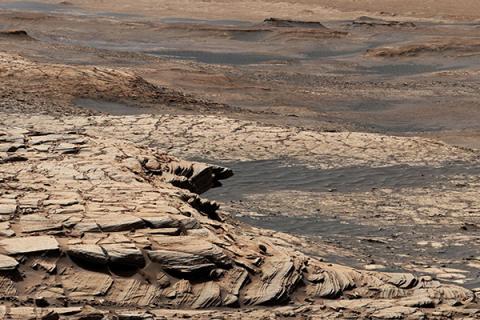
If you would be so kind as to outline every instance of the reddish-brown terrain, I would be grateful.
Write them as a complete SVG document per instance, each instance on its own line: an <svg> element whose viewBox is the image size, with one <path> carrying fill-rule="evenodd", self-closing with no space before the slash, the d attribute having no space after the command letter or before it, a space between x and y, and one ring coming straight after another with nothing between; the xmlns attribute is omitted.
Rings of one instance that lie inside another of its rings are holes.
<svg viewBox="0 0 480 320"><path fill-rule="evenodd" d="M475 319L480 317L480 193L480 59L480 3L471 0L449 1L372 0L198 1L99 1L87 0L53 1L1 1L0 9L0 318L6 319L335 319Z"/></svg>

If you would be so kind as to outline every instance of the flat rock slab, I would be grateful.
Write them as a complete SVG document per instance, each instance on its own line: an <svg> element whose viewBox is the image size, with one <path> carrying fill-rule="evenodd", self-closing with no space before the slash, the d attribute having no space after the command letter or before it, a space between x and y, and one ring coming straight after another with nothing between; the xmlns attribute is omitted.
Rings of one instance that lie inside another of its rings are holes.
<svg viewBox="0 0 480 320"><path fill-rule="evenodd" d="M140 268L145 266L145 260L143 255L141 251L131 244L123 244L110 244L102 245L102 248L106 251L109 258L110 263L116 265L127 267L140 267Z"/></svg>
<svg viewBox="0 0 480 320"><path fill-rule="evenodd" d="M12 255L19 254L31 253L47 251L55 251L59 249L59 245L55 237L51 236L32 236L30 237L22 237L12 238L0 240L0 245L7 253Z"/></svg>
<svg viewBox="0 0 480 320"><path fill-rule="evenodd" d="M359 270L321 261L294 250L311 244L302 244L302 239L292 236L245 226L228 217L221 222L211 209L215 206L206 200L166 183L163 169L177 160L157 150L139 147L134 143L107 136L102 129L86 128L84 148L79 153L55 154L54 148L66 140L43 143L51 146L47 154L32 149L30 141L25 147L30 163L0 161L3 182L0 186L1 203L17 207L13 214L0 215L0 232L4 232L0 242L0 268L14 268L16 263L11 257L19 260L18 272L4 271L0 276L0 294L7 306L7 314L0 319L66 319L65 311L73 314L72 319L139 318L120 309L126 307L134 311L144 310L148 320L154 307L163 308L164 312L176 307L188 308L186 315L194 315L194 308L239 307L239 318L261 319L270 317L290 318L309 317L307 309L276 309L259 317L245 312L247 308L260 305L280 305L284 308L317 308L319 318L330 319L341 313L346 318L372 318L375 312L377 316L393 318L403 317L414 318L414 309L443 318L475 318L478 314L478 299L474 292L457 286L443 284L433 278ZM28 126L46 132L83 132L85 122L96 121L88 117L66 119L69 123L57 124L58 120L31 115L21 118L5 114L0 120L0 140L2 128L11 132L10 125ZM217 174L222 178L229 172L183 165L176 165L175 172L199 188L210 184ZM146 116L135 122L125 119L116 127L118 132L131 123L137 132L147 132L157 125L164 128L165 121ZM418 271L435 275L457 273L453 268L431 266ZM356 143L366 152L380 140L367 139ZM308 146L314 148L317 142L319 152L330 146L336 148L338 140L329 145L313 140ZM216 309L201 320L221 317L225 309ZM12 233L36 232L27 237L3 238ZM54 308L64 306L87 306L83 309L63 311ZM102 116L105 128L119 119ZM141 168L127 171L125 159ZM260 143L269 130L264 131L252 141ZM352 136L340 135L341 140L350 143ZM174 314L157 317L173 319L182 317ZM323 247L315 245L311 250L320 254ZM45 135L36 142L57 139ZM155 159L149 163L150 173L145 166L145 159ZM328 245L325 252L333 254L333 246ZM243 129L234 131L233 136L242 135ZM336 298L336 307L327 305ZM442 152L434 156L447 159ZM53 313L40 307L46 304ZM94 312L88 305L99 306ZM56 223L61 230L51 230ZM290 135L277 137L288 140ZM256 306L254 312L264 312ZM292 141L295 146L304 144ZM343 146L339 152L347 152Z"/></svg>
<svg viewBox="0 0 480 320"><path fill-rule="evenodd" d="M129 230L138 229L144 227L144 221L137 217L128 215L111 215L95 219L95 221L100 227L102 231L107 232L115 232Z"/></svg>
<svg viewBox="0 0 480 320"><path fill-rule="evenodd" d="M106 300L114 303L118 305L135 305L144 307L156 302L162 296L162 290L155 286L135 279L117 279L114 284L112 290L110 290ZM119 318L122 319L143 319L134 317L128 318Z"/></svg>
<svg viewBox="0 0 480 320"><path fill-rule="evenodd" d="M0 254L0 271L13 270L17 268L18 264L18 263L15 259L5 255Z"/></svg>
<svg viewBox="0 0 480 320"><path fill-rule="evenodd" d="M97 245L82 244L78 245L74 245L69 247L67 251L70 256L86 263L98 264L103 265L108 263L108 257L100 246Z"/></svg>
<svg viewBox="0 0 480 320"><path fill-rule="evenodd" d="M176 236L180 234L181 232L182 231L178 228L161 228L157 229L146 229L142 231L146 234L159 235L163 235Z"/></svg>
<svg viewBox="0 0 480 320"><path fill-rule="evenodd" d="M0 204L0 215L9 215L15 213L17 209L17 205L13 204Z"/></svg>
<svg viewBox="0 0 480 320"><path fill-rule="evenodd" d="M215 264L206 258L196 254L175 251L163 250L157 250L153 251L149 251L148 254L150 259L155 262L159 264L163 268L167 270L178 272L185 274L208 270L211 270L215 268Z"/></svg>
<svg viewBox="0 0 480 320"><path fill-rule="evenodd" d="M61 223L57 223L45 217L41 216L37 214L33 214L29 215L21 216L20 221L22 232L27 233L46 231L52 230L61 229L62 227Z"/></svg>

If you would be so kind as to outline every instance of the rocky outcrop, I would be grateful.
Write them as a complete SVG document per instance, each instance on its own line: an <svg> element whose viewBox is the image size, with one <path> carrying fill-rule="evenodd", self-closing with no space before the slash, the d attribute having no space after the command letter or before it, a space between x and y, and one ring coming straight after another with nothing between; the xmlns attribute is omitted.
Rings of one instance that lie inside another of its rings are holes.
<svg viewBox="0 0 480 320"><path fill-rule="evenodd" d="M198 99L186 95L178 91L155 85L134 73L107 68L33 62L20 56L0 53L0 75L2 79L2 90L3 97L0 105L3 110L18 110L37 112L42 111L57 115L76 114L94 114L99 112L85 108L76 108L74 102L79 98L117 102L128 101L134 101L145 106L149 104L154 105L155 110L160 110L167 106L175 106L179 108L188 108L192 106L216 109L227 108L227 106ZM5 37L19 39L29 39L22 31L0 31L0 40ZM75 152L71 145L65 144L56 147L63 152ZM42 92L42 95L30 94L33 92ZM12 148L19 147L16 143Z"/></svg>
<svg viewBox="0 0 480 320"><path fill-rule="evenodd" d="M81 244L79 245L72 245L68 247L67 253L71 258L76 260L81 261L87 264L98 265L106 265L108 262L108 255L104 252L103 248L98 245L94 244Z"/></svg>
<svg viewBox="0 0 480 320"><path fill-rule="evenodd" d="M390 58L401 57L414 57L424 55L460 55L468 53L471 54L480 52L480 42L476 39L435 39L421 43L406 43L402 45L369 49L366 54L369 56Z"/></svg>
<svg viewBox="0 0 480 320"><path fill-rule="evenodd" d="M442 284L430 277L363 271L321 261L298 252L289 244L282 244L254 229L237 224L229 218L214 219L199 206L192 206L190 199L200 199L197 195L170 183L174 177L189 179L199 192L231 175L231 171L219 167L181 161L169 155L101 134L86 134L54 121L46 123L48 117L36 117L48 130L39 129L35 131L2 125L0 136L4 144L22 144L21 148L9 148L0 154L0 158L23 157L23 162L2 161L0 173L0 203L3 209L4 231L0 236L1 266L0 290L4 299L3 313L11 318L34 319L40 315L46 319L52 318L99 319L114 315L119 319L144 319L174 316L166 308L200 309L218 307L242 307L245 313L249 306L270 305L279 317L315 314L326 317L344 315L382 318L431 314L476 315L476 298L473 292L460 287ZM208 319L213 314L208 311L190 311L191 318ZM69 143L78 151L65 153L57 147ZM239 315L231 310L224 310L225 317L234 319ZM252 310L252 317L262 317L262 310ZM289 302L296 307L277 307ZM2 114L8 124L10 115Z"/></svg>
<svg viewBox="0 0 480 320"><path fill-rule="evenodd" d="M58 250L59 246L57 241L55 237L49 236L28 236L26 237L19 237L4 239L0 240L0 246L9 254L14 255L21 254L25 254L54 251Z"/></svg>
<svg viewBox="0 0 480 320"><path fill-rule="evenodd" d="M412 22L405 21L385 20L366 16L362 16L352 21L351 25L355 27L356 26L381 27L403 27L414 28L417 26Z"/></svg>
<svg viewBox="0 0 480 320"><path fill-rule="evenodd" d="M265 19L261 24L259 24L254 30L258 32L266 32L270 33L268 37L270 40L277 39L287 39L294 41L301 39L316 38L320 39L323 38L338 38L346 36L347 32L335 30L328 28L318 21L308 21L273 18Z"/></svg>
<svg viewBox="0 0 480 320"><path fill-rule="evenodd" d="M19 263L13 258L5 255L0 255L0 271L2 271L15 270L18 266Z"/></svg>
<svg viewBox="0 0 480 320"><path fill-rule="evenodd" d="M265 26L274 27L284 27L293 28L297 27L304 28L314 28L327 29L322 23L314 21L305 21L293 20L274 18L268 18L263 21L263 25Z"/></svg>
<svg viewBox="0 0 480 320"><path fill-rule="evenodd" d="M199 194L203 193L212 188L221 186L219 180L223 180L233 176L233 170L226 168L217 166L209 165L203 163L180 161L170 162L161 172L166 179L166 181L178 187L190 190L192 192ZM148 166L148 161L146 165Z"/></svg>
<svg viewBox="0 0 480 320"><path fill-rule="evenodd" d="M27 41L35 40L24 30L0 30L0 38L5 38L19 40L29 40Z"/></svg>

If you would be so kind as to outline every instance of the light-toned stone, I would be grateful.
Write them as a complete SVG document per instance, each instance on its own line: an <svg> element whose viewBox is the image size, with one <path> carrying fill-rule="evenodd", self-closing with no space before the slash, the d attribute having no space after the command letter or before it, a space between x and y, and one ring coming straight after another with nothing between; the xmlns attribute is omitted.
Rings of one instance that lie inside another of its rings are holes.
<svg viewBox="0 0 480 320"><path fill-rule="evenodd" d="M0 215L8 215L13 214L15 213L17 209L17 205L13 204L4 204L0 203Z"/></svg>
<svg viewBox="0 0 480 320"><path fill-rule="evenodd" d="M70 245L67 251L70 256L83 262L87 263L98 264L103 265L108 263L108 257L103 250L99 245L89 244L81 244L79 245Z"/></svg>
<svg viewBox="0 0 480 320"><path fill-rule="evenodd" d="M12 270L16 269L18 265L18 262L13 258L0 254L0 269L1 271Z"/></svg>
<svg viewBox="0 0 480 320"><path fill-rule="evenodd" d="M7 253L13 255L20 254L37 253L42 252L55 251L59 249L59 245L55 237L51 236L30 236L28 237L18 237L0 240L0 247L4 249Z"/></svg>

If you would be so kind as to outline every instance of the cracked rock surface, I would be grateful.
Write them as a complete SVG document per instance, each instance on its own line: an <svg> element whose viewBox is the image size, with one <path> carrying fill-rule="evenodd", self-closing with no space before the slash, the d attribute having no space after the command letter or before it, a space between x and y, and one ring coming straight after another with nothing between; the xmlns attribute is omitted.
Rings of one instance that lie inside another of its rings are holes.
<svg viewBox="0 0 480 320"><path fill-rule="evenodd" d="M407 165L416 166L427 165L437 167L450 162L477 162L479 158L478 153L468 149L464 149L429 139L414 137L399 137L357 132L323 132L264 125L256 122L226 118L221 116L159 115L124 116L66 117L60 118L33 115L26 117L14 117L9 124L48 129L49 123L53 122L65 126L71 130L83 130L86 134L125 139L134 143L167 149L172 154L190 158L200 158L219 161L246 161L290 158L304 163L310 167L321 169L331 169L350 166L359 166L380 167L396 165ZM48 118L47 124L38 120ZM9 145L2 148L15 147Z"/></svg>

